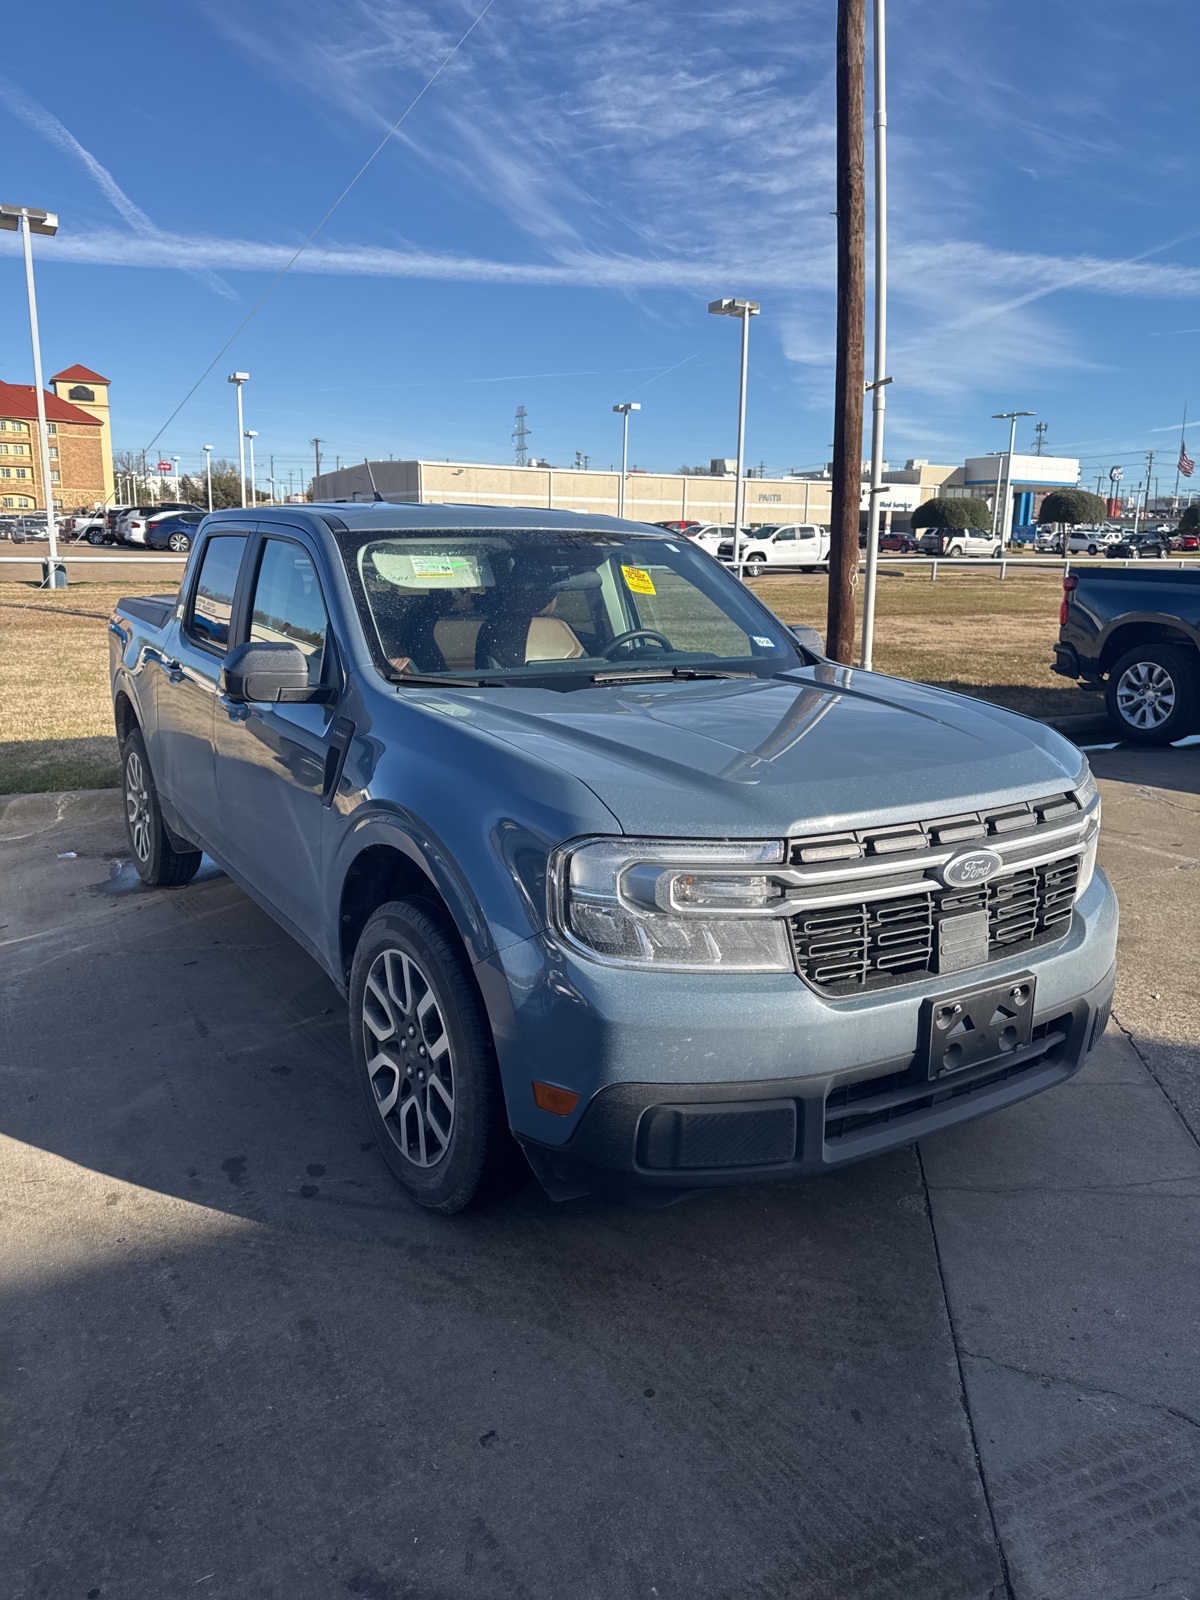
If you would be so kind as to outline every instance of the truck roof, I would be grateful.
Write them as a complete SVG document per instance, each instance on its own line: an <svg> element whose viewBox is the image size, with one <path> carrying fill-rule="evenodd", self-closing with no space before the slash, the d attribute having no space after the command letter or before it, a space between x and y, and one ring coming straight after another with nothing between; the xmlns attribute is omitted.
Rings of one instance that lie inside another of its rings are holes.
<svg viewBox="0 0 1200 1600"><path fill-rule="evenodd" d="M235 522L244 526L248 513L258 522L270 521L308 527L314 531L335 530L389 531L394 530L555 530L574 529L639 535L670 539L678 536L644 523L591 512L525 507L502 508L464 504L417 505L412 503L331 501L218 511L209 515L209 522Z"/></svg>

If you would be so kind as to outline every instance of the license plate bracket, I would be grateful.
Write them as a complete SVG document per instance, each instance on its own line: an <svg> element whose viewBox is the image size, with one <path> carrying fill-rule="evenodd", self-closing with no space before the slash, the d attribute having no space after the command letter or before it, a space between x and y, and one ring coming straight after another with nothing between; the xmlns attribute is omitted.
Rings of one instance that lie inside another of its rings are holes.
<svg viewBox="0 0 1200 1600"><path fill-rule="evenodd" d="M920 1020L920 1058L930 1080L954 1075L968 1069L1004 1060L1031 1043L1035 1001L1036 976L1026 971L998 983L979 985L941 996L927 998L922 1004Z"/></svg>

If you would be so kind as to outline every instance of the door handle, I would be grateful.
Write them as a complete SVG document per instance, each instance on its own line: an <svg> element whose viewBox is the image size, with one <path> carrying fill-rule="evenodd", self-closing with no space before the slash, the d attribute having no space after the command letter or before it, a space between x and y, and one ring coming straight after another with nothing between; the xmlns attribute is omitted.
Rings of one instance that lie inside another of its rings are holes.
<svg viewBox="0 0 1200 1600"><path fill-rule="evenodd" d="M168 677L168 681L173 684L177 684L183 681L184 675L182 663L176 659L160 655L159 660L162 667Z"/></svg>

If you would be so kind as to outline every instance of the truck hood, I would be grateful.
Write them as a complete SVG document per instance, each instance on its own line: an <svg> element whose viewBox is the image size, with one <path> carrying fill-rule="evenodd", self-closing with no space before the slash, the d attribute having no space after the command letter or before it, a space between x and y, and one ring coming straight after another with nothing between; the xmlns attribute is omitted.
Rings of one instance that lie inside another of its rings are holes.
<svg viewBox="0 0 1200 1600"><path fill-rule="evenodd" d="M455 714L479 734L501 741L558 772L566 771L588 785L631 834L683 837L774 837L833 828L850 817L858 827L965 810L1067 789L1079 781L1084 759L1074 745L1042 725L968 697L825 662L772 679L724 680L599 687L565 693L537 689L465 691L455 695Z"/></svg>

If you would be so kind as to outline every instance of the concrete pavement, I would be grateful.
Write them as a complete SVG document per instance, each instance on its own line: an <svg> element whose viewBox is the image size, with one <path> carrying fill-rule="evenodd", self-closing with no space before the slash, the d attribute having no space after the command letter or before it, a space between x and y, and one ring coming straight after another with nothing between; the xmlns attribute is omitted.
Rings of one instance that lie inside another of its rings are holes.
<svg viewBox="0 0 1200 1600"><path fill-rule="evenodd" d="M1193 1600L1200 1595L1200 1291L1194 1267L1200 1200L1193 959L1200 908L1195 872L1200 751L1096 754L1106 800L1105 856L1126 906L1116 1024L1076 1081L1006 1112L824 1180L726 1192L649 1215L587 1202L555 1208L532 1186L493 1209L444 1222L409 1206L377 1159L346 1066L344 1006L316 967L223 877L211 873L181 892L143 892L129 870L115 794L15 798L0 809L0 1230L7 1352L0 1373L0 1591L14 1600L154 1600L177 1596L446 1600L779 1597L929 1600Z"/></svg>

